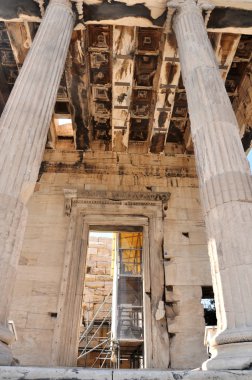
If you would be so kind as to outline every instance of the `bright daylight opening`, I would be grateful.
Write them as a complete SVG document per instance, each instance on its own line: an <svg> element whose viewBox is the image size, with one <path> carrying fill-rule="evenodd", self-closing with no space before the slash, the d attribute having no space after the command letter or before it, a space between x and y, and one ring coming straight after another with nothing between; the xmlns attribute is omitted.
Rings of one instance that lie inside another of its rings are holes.
<svg viewBox="0 0 252 380"><path fill-rule="evenodd" d="M54 121L55 125L56 133L59 138L72 138L74 133L73 130L72 120L68 118L55 118Z"/></svg>
<svg viewBox="0 0 252 380"><path fill-rule="evenodd" d="M58 119L58 124L59 126L64 125L71 124L72 122L72 120L70 119Z"/></svg>

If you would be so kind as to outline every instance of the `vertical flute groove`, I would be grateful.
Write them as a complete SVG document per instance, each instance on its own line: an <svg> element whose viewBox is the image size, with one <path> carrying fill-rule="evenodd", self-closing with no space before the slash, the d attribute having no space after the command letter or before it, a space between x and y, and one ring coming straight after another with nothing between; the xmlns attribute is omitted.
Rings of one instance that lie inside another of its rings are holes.
<svg viewBox="0 0 252 380"><path fill-rule="evenodd" d="M220 344L234 343L244 341L252 342L252 302L247 301L251 300L252 278L252 258L250 253L252 245L252 182L248 164L241 142L239 134L239 127L214 55L207 33L201 12L193 0L179 0L173 26L177 40L183 80L186 90L193 142L194 142L197 171L199 178L201 199L205 217L209 242L209 254L217 307L219 333L215 341Z"/></svg>
<svg viewBox="0 0 252 380"><path fill-rule="evenodd" d="M0 120L0 142L1 146L0 163L0 290L0 341L8 345L11 340L8 333L7 320L16 270L22 245L27 216L27 210L25 204L31 195L37 179L52 114L56 99L57 93L64 67L74 23L74 18L69 0L51 0L28 55L20 72ZM6 360L6 365L11 364L11 353Z"/></svg>

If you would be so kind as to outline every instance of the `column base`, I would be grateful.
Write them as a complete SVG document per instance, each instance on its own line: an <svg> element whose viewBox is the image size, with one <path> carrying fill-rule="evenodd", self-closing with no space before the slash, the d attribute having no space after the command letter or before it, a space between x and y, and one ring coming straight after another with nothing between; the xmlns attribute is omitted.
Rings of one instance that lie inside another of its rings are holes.
<svg viewBox="0 0 252 380"><path fill-rule="evenodd" d="M240 343L235 343L213 346L209 349L212 356L209 360L205 361L202 365L202 370L241 370L252 369L252 342L244 342Z"/></svg>
<svg viewBox="0 0 252 380"><path fill-rule="evenodd" d="M15 359L14 359L10 348L7 344L0 342L0 366L9 366L14 364L15 363Z"/></svg>
<svg viewBox="0 0 252 380"><path fill-rule="evenodd" d="M16 361L13 357L10 346L10 344L14 341L15 337L7 327L3 325L0 325L0 366L13 365L17 362Z"/></svg>

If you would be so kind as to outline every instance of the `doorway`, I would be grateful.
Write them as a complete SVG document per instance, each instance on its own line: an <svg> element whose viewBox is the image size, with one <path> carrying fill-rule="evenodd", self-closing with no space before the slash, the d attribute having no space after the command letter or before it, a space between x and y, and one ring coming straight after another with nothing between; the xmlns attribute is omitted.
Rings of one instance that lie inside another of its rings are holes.
<svg viewBox="0 0 252 380"><path fill-rule="evenodd" d="M85 271L87 259L88 240L90 231L111 232L133 232L140 228L143 233L142 267L143 273L143 318L144 332L143 336L144 342L144 368L169 368L169 338L166 318L160 319L155 318L156 311L164 297L163 235L163 210L169 198L169 193L149 193L90 191L83 191L76 195L76 191L66 190L65 210L69 218L69 224L65 247L63 271L58 302L58 315L54 331L52 350L52 364L59 366L76 366L77 362L80 334L79 330L82 312L83 291ZM117 227L121 225L121 231ZM129 225L133 230L129 230Z"/></svg>
<svg viewBox="0 0 252 380"><path fill-rule="evenodd" d="M78 366L98 368L144 368L144 331L143 288L143 228L134 226L116 227L104 230L104 227L90 226L88 244L83 296L81 330L78 354Z"/></svg>

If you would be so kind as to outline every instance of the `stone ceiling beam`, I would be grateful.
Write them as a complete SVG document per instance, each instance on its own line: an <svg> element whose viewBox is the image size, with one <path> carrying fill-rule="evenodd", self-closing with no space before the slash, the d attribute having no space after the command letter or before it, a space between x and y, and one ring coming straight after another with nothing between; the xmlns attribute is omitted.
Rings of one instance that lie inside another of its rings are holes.
<svg viewBox="0 0 252 380"><path fill-rule="evenodd" d="M112 118L111 114L112 106L112 96L111 92L112 80L112 67L113 63L112 54L113 28L109 25L89 25L86 32L87 34L86 39L88 42L87 54L88 78L89 83L88 84L88 124L90 139L90 148L93 150L111 150L112 146Z"/></svg>
<svg viewBox="0 0 252 380"><path fill-rule="evenodd" d="M211 0L211 2L214 6L221 7L231 7L235 8L242 9L252 10L252 5L251 0Z"/></svg>
<svg viewBox="0 0 252 380"><path fill-rule="evenodd" d="M242 139L243 148L248 153L251 147L252 135L252 61L247 67L244 75L239 85L237 97L235 99L233 103L233 107L239 124L240 130L240 136Z"/></svg>
<svg viewBox="0 0 252 380"><path fill-rule="evenodd" d="M217 34L213 34L214 41L212 42L216 57L223 80L225 81L230 69L238 47L241 35L237 34L230 34L221 33ZM190 152L193 151L193 145L191 133L190 123L189 122L184 135L184 139L186 151Z"/></svg>
<svg viewBox="0 0 252 380"><path fill-rule="evenodd" d="M112 114L112 148L116 151L125 151L128 147L129 139L130 117L130 109L134 76L136 37L136 27L114 26L113 31L113 58L112 91L113 95Z"/></svg>
<svg viewBox="0 0 252 380"><path fill-rule="evenodd" d="M152 128L151 137L150 152L155 153L159 153L163 151L167 136L171 119L176 91L179 82L180 74L180 66L177 49L177 46L174 34L169 31L165 35L165 39L160 74L157 89L157 99L154 114L153 126Z"/></svg>
<svg viewBox="0 0 252 380"><path fill-rule="evenodd" d="M13 53L16 61L17 66L20 68L23 64L32 42L30 32L29 34L29 29L27 25L27 22L17 22L13 23L11 22L7 22L5 23Z"/></svg>
<svg viewBox="0 0 252 380"><path fill-rule="evenodd" d="M218 41L218 45L216 46L215 53L218 64L221 71L221 75L224 81L226 80L228 74L235 56L238 46L240 41L241 35L237 34L233 34L221 33Z"/></svg>
<svg viewBox="0 0 252 380"><path fill-rule="evenodd" d="M7 102L9 95L12 89L18 74L18 69L15 58L13 53L12 48L6 27L6 25L4 22L0 22L0 89L2 106L4 106L3 102ZM1 109L1 113L2 111L4 109Z"/></svg>
<svg viewBox="0 0 252 380"><path fill-rule="evenodd" d="M130 111L129 152L145 153L148 152L153 122L156 99L157 88L160 74L162 59L162 54L164 46L164 36L161 29L143 28L137 28L135 60L133 87Z"/></svg>
<svg viewBox="0 0 252 380"><path fill-rule="evenodd" d="M5 75L3 71L3 69L1 65L0 66L0 116L2 112L8 99L10 91Z"/></svg>
<svg viewBox="0 0 252 380"><path fill-rule="evenodd" d="M71 116L73 125L75 145L77 150L86 150L89 146L88 116L88 101L87 90L88 86L87 55L85 51L86 47L86 30L79 30L73 32L65 68L66 84Z"/></svg>

